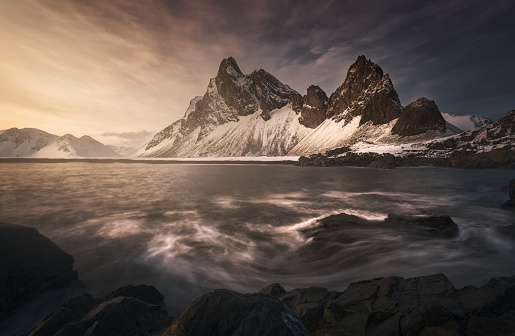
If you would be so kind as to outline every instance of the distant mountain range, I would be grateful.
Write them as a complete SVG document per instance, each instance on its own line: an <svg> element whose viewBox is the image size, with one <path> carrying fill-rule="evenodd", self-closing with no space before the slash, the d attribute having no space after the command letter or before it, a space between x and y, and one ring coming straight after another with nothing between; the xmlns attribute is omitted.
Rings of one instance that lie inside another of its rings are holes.
<svg viewBox="0 0 515 336"><path fill-rule="evenodd" d="M22 129L14 128L0 131L0 157L28 157L51 158L95 157L119 157L120 155L105 145L88 136L83 136L79 138L69 134L64 135L60 137L37 129L29 128Z"/></svg>
<svg viewBox="0 0 515 336"><path fill-rule="evenodd" d="M403 107L388 75L376 64L364 56L359 56L349 69L344 82L328 97L320 87L313 85L308 87L307 94L303 96L264 70L256 70L249 74L243 74L234 58L224 59L221 63L216 77L211 79L204 95L193 98L183 117L154 135L147 131L127 133L104 133L78 138L69 134L60 137L40 130L28 128L24 129L11 128L0 132L0 157L43 157L47 158L136 156L141 157L219 157L242 156L301 156L357 144L396 145L419 143L486 128L494 122L479 116L456 116L440 112L435 102L426 98L421 98ZM496 136L490 131L485 131L485 138Z"/></svg>

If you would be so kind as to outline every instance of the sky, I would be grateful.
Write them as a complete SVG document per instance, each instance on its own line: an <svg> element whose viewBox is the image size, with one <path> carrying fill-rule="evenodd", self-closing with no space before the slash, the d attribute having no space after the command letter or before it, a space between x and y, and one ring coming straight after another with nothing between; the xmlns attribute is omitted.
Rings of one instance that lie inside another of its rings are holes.
<svg viewBox="0 0 515 336"><path fill-rule="evenodd" d="M511 0L487 1L453 0L444 1L372 0L346 1L226 0L0 0L0 129L34 127L58 135L71 133L77 136L110 132L157 132L183 116L191 99L205 93L209 79L214 77L223 58L234 57L245 74L261 67L303 95L310 84L317 84L329 95L344 81L349 66L362 54L381 66L390 76L404 106L422 96L435 100L441 111L457 115L478 114L496 120L515 108L515 24L515 2Z"/></svg>

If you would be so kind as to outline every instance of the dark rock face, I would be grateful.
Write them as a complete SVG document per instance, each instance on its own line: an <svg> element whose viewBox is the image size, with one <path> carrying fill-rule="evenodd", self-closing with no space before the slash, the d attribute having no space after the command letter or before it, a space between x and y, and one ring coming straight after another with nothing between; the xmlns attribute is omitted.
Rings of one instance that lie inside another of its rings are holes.
<svg viewBox="0 0 515 336"><path fill-rule="evenodd" d="M404 165L404 159L387 153L382 154L372 153L361 153L361 154L350 152L348 152L345 148L328 151L327 150L326 155L322 154L315 154L308 156L310 157L301 156L296 165L301 166L331 167L340 166L345 166L366 167L373 168L392 169L398 166ZM335 157L340 154L347 152L347 155Z"/></svg>
<svg viewBox="0 0 515 336"><path fill-rule="evenodd" d="M326 151L325 155L329 157L334 156L335 156L351 151L351 148L346 146L342 147L335 148L327 151Z"/></svg>
<svg viewBox="0 0 515 336"><path fill-rule="evenodd" d="M508 278L493 278L485 285L479 288L471 287L466 287L459 291L461 301L469 318L466 325L467 335L513 335L515 328L515 320L514 316L515 304L515 276Z"/></svg>
<svg viewBox="0 0 515 336"><path fill-rule="evenodd" d="M276 283L272 283L272 284L260 290L259 293L266 294L270 295L274 297L279 297L284 295L285 293L286 295L286 291L280 284Z"/></svg>
<svg viewBox="0 0 515 336"><path fill-rule="evenodd" d="M449 216L432 216L428 217L408 218L403 217L394 215L389 215L385 222L387 224L399 224L417 226L425 229L428 234L439 237L446 238L453 238L458 234L459 230L458 226L454 222Z"/></svg>
<svg viewBox="0 0 515 336"><path fill-rule="evenodd" d="M367 59L362 54L349 69L345 81L330 97L328 107L327 116L345 120L346 122L350 121L353 117L361 115L360 125L370 121L374 124L385 124L398 117L402 109L398 96L388 75L384 75L382 70L378 65Z"/></svg>
<svg viewBox="0 0 515 336"><path fill-rule="evenodd" d="M309 128L315 128L319 126L326 118L326 113L328 101L328 98L326 94L321 88L317 86L311 85L307 90L307 94L303 98L303 105L301 114L300 123Z"/></svg>
<svg viewBox="0 0 515 336"><path fill-rule="evenodd" d="M47 238L42 235L34 228L26 227L4 223L0 223L0 317L4 316L20 305L35 298L47 290L68 287L72 281L77 280L77 273L73 268L73 257L63 251Z"/></svg>
<svg viewBox="0 0 515 336"><path fill-rule="evenodd" d="M213 291L193 301L180 315L165 332L162 336L213 335L290 335L308 335L307 330L281 301L271 296L264 294L242 294L228 290L221 289Z"/></svg>
<svg viewBox="0 0 515 336"><path fill-rule="evenodd" d="M392 134L397 134L403 136L409 136L422 134L430 130L436 130L444 133L446 129L446 123L434 101L428 99L423 97L418 99L407 106L401 112L398 120L392 130Z"/></svg>
<svg viewBox="0 0 515 336"><path fill-rule="evenodd" d="M510 209L515 210L515 179L511 179L509 182L508 189L509 197L510 199L505 202L502 206L502 207L506 209Z"/></svg>
<svg viewBox="0 0 515 336"><path fill-rule="evenodd" d="M123 287L102 299L95 299L89 294L75 297L69 300L57 310L38 323L28 334L28 336L75 335L148 335L161 334L173 319L161 307L164 297L152 286L140 285Z"/></svg>
<svg viewBox="0 0 515 336"><path fill-rule="evenodd" d="M353 283L343 292L330 292L323 288L294 289L280 297L305 325L311 335L457 335L511 335L515 329L513 314L515 302L515 277L493 279L486 285L480 288L468 287L458 291L443 274L432 275L406 279L398 277L381 278Z"/></svg>
<svg viewBox="0 0 515 336"><path fill-rule="evenodd" d="M362 238L363 231L368 230L373 232L379 229L393 230L400 234L405 233L413 237L432 237L436 238L447 239L455 237L459 231L458 227L449 216L407 217L408 216L389 215L384 221L376 220L368 220L352 215L341 213L342 214L331 215L317 221L315 225L301 231L307 239L312 238L311 244L302 247L301 250L307 253L311 249L329 248L329 246L334 246L333 242L337 242L339 245L352 244L358 243Z"/></svg>

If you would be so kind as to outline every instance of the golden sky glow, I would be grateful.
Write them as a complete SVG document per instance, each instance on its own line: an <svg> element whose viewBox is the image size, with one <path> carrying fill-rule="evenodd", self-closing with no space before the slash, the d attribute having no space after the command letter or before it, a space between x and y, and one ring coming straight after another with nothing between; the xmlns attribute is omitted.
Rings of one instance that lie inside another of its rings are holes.
<svg viewBox="0 0 515 336"><path fill-rule="evenodd" d="M404 106L422 96L434 99L442 111L454 114L479 114L496 119L513 108L513 26L508 19L515 6L512 1L501 1L483 6L462 0L436 1L426 4L401 0L386 2L377 0L355 1L324 1L255 0L250 2L235 0L108 0L0 0L0 129L34 127L59 135L71 133L77 136L107 132L158 131L182 117L192 97L204 94L210 78L214 77L223 58L234 56L244 72L248 73L257 68L265 69L303 95L310 84L320 85L329 95L343 82L349 65L361 54L365 54L389 73Z"/></svg>

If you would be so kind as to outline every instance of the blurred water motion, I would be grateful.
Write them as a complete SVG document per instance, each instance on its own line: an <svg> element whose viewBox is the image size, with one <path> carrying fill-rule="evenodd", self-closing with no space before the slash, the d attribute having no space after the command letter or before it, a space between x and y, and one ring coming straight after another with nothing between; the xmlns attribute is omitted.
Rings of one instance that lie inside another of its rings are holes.
<svg viewBox="0 0 515 336"><path fill-rule="evenodd" d="M447 274L456 286L482 284L491 277L515 274L515 245L512 237L498 229L515 223L515 215L498 207L508 196L501 189L513 175L507 171L456 170L432 168L408 168L389 170L350 168L319 168L260 165L179 165L62 163L58 164L0 164L0 221L35 227L75 257L79 275L94 295L102 295L123 285L143 283L152 284L165 294L170 311L175 314L195 297L211 289L223 287L243 292L254 292L272 282L278 282L287 288L320 286L340 291L353 281L392 275L415 276L440 272ZM310 229L318 224L317 219L336 213L345 213L380 223L389 214L420 215L450 215L460 228L460 235L451 239L420 238L411 232L378 226L330 228L323 245L314 247Z"/></svg>

